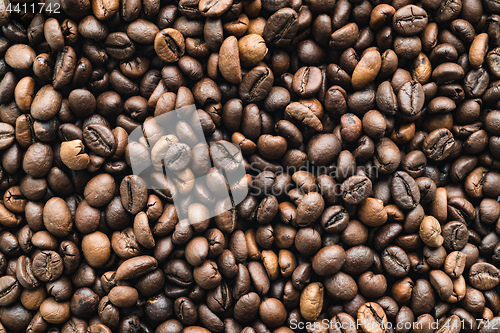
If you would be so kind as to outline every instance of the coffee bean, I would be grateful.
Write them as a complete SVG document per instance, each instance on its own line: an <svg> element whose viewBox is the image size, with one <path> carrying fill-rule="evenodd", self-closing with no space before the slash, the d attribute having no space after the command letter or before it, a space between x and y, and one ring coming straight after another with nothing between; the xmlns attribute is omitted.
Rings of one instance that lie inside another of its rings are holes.
<svg viewBox="0 0 500 333"><path fill-rule="evenodd" d="M338 50L342 50L352 46L359 36L359 26L355 23L349 23L333 32L330 38L329 45L332 48Z"/></svg>
<svg viewBox="0 0 500 333"><path fill-rule="evenodd" d="M9 124L5 123L0 123L0 150L4 150L9 147L14 143L15 137L15 131L14 127Z"/></svg>
<svg viewBox="0 0 500 333"><path fill-rule="evenodd" d="M319 131L323 130L323 126L317 115L314 114L312 110L303 104L298 102L293 102L287 106L285 111L287 115L296 120L307 126Z"/></svg>
<svg viewBox="0 0 500 333"><path fill-rule="evenodd" d="M399 150L394 142L390 139L386 138L382 138L376 146L375 145L374 163L379 169L381 173L386 174L394 172L400 164L401 157L399 153Z"/></svg>
<svg viewBox="0 0 500 333"><path fill-rule="evenodd" d="M418 115L421 111L424 105L425 97L423 88L421 84L415 81L411 81L404 84L401 88L398 93L398 101L399 107L401 111L405 116L412 117Z"/></svg>
<svg viewBox="0 0 500 333"><path fill-rule="evenodd" d="M463 78L465 74L463 68L458 65L453 63L447 62L448 63L443 63L438 66L433 70L432 77L438 85L450 83L457 80Z"/></svg>
<svg viewBox="0 0 500 333"><path fill-rule="evenodd" d="M347 211L341 206L333 206L326 208L321 217L321 224L325 231L330 232L340 232L344 230L347 226L349 222L349 217Z"/></svg>
<svg viewBox="0 0 500 333"><path fill-rule="evenodd" d="M298 15L296 11L290 8L281 8L268 18L262 36L266 42L281 48L286 48L298 32L299 27L298 20Z"/></svg>
<svg viewBox="0 0 500 333"><path fill-rule="evenodd" d="M108 261L110 257L111 253L111 246L110 242L108 238L104 233L98 231L85 235L82 240L82 251L85 258L88 264L93 267L98 268L103 267Z"/></svg>
<svg viewBox="0 0 500 333"><path fill-rule="evenodd" d="M160 31L156 36L154 42L154 48L159 57L163 60L167 62L173 62L177 61L184 55L185 51L185 42L184 37L177 29L168 28Z"/></svg>
<svg viewBox="0 0 500 333"><path fill-rule="evenodd" d="M445 129L438 129L430 133L424 141L423 150L427 157L432 160L440 161L446 158L451 154L455 141L453 135L449 130Z"/></svg>
<svg viewBox="0 0 500 333"><path fill-rule="evenodd" d="M115 278L118 280L127 280L136 278L141 276L156 269L158 264L156 259L150 256L139 256L127 260L121 264L118 268L116 272Z"/></svg>
<svg viewBox="0 0 500 333"><path fill-rule="evenodd" d="M362 89L370 83L374 81L379 72L381 65L381 60L380 53L376 50L370 50L365 53L361 58L354 70L352 76L351 84L354 88L358 90Z"/></svg>
<svg viewBox="0 0 500 333"><path fill-rule="evenodd" d="M313 96L319 91L322 80L321 72L319 68L311 66L312 67L301 67L295 74L293 78L292 84L292 88L295 93L299 96L303 98L308 98Z"/></svg>
<svg viewBox="0 0 500 333"><path fill-rule="evenodd" d="M106 157L112 155L116 148L116 141L114 136L108 128L102 125L98 124L91 124L84 128L83 132L83 136L85 143L91 151L100 156Z"/></svg>
<svg viewBox="0 0 500 333"><path fill-rule="evenodd" d="M0 305L4 307L10 305L16 301L19 297L21 293L21 289L19 283L16 279L17 278L7 275L0 277Z"/></svg>
<svg viewBox="0 0 500 333"><path fill-rule="evenodd" d="M463 248L467 242L469 237L466 225L464 223L456 221L452 221L444 225L442 229L442 233L444 241L443 245L444 247L453 251L463 249Z"/></svg>
<svg viewBox="0 0 500 333"><path fill-rule="evenodd" d="M62 199L58 197L53 197L47 201L43 209L43 220L45 228L53 235L57 237L65 237L71 232L73 224L73 218L70 210L66 202Z"/></svg>
<svg viewBox="0 0 500 333"><path fill-rule="evenodd" d="M324 293L324 286L320 283L310 283L302 292L300 298L300 312L303 318L307 320L312 321L316 320L319 316L323 305Z"/></svg>
<svg viewBox="0 0 500 333"><path fill-rule="evenodd" d="M42 251L33 258L32 267L33 272L35 276L39 279L44 282L53 281L59 278L63 272L63 263L61 257L57 252L53 251Z"/></svg>
<svg viewBox="0 0 500 333"><path fill-rule="evenodd" d="M147 190L145 182L140 177L136 176L126 176L122 181L120 185L120 193L123 206L129 213L135 214L141 210L146 206L148 197L147 194Z"/></svg>
<svg viewBox="0 0 500 333"><path fill-rule="evenodd" d="M10 66L15 69L27 69L32 66L36 55L35 51L29 46L25 44L16 44L11 46L6 50L5 55L5 62Z"/></svg>
<svg viewBox="0 0 500 333"><path fill-rule="evenodd" d="M40 306L40 313L42 317L47 323L54 324L61 324L69 320L71 315L70 302L58 302L53 298L47 298Z"/></svg>
<svg viewBox="0 0 500 333"><path fill-rule="evenodd" d="M404 172L396 172L393 177L392 182L392 195L394 200L398 206L404 209L411 209L416 207L420 200L420 193L417 184L411 176Z"/></svg>
<svg viewBox="0 0 500 333"><path fill-rule="evenodd" d="M260 305L260 301L259 297L255 292L251 292L240 297L234 306L234 314L236 320L242 323L247 323L256 317Z"/></svg>
<svg viewBox="0 0 500 333"><path fill-rule="evenodd" d="M396 246L389 246L383 251L382 256L382 263L385 269L390 275L398 277L402 277L408 274L410 267L410 262L406 253L400 248Z"/></svg>
<svg viewBox="0 0 500 333"><path fill-rule="evenodd" d="M469 277L470 282L474 288L481 290L488 290L494 288L499 282L499 273L498 268L488 263L476 263L470 268Z"/></svg>
<svg viewBox="0 0 500 333"><path fill-rule="evenodd" d="M271 88L274 78L273 74L270 68L262 66L255 67L243 77L242 81L239 88L239 95L242 100L249 103L253 103L258 102L263 100L269 92Z"/></svg>
<svg viewBox="0 0 500 333"><path fill-rule="evenodd" d="M137 301L139 296L136 289L128 286L117 286L110 290L108 295L110 302L114 305L118 307L128 307L133 306Z"/></svg>
<svg viewBox="0 0 500 333"><path fill-rule="evenodd" d="M427 245L433 247L438 247L442 245L444 240L441 234L441 227L439 223L435 218L431 216L426 216L422 221L420 225L419 235L423 242Z"/></svg>
<svg viewBox="0 0 500 333"><path fill-rule="evenodd" d="M111 175L103 173L103 174L98 175L91 179L90 180L85 187L84 192L84 196L89 205L96 207L101 207L107 204L113 197L115 193L116 187L115 181Z"/></svg>
<svg viewBox="0 0 500 333"><path fill-rule="evenodd" d="M54 68L52 80L52 84L54 89L60 89L67 85L71 82L76 64L77 59L75 51L71 46L65 46L62 51L58 52Z"/></svg>
<svg viewBox="0 0 500 333"><path fill-rule="evenodd" d="M339 271L345 261L346 256L344 250L340 246L336 245L331 245L321 248L313 258L312 265L313 269L318 275L323 276L332 275Z"/></svg>
<svg viewBox="0 0 500 333"><path fill-rule="evenodd" d="M242 80L242 75L240 61L239 59L240 57L237 37L231 36L226 38L220 47L218 67L221 74L226 80L232 83L236 84L240 84Z"/></svg>
<svg viewBox="0 0 500 333"><path fill-rule="evenodd" d="M368 333L372 333L385 332L388 321L385 312L381 306L376 303L372 302L368 302L360 306L357 312L357 316L361 323L361 327L363 331Z"/></svg>
<svg viewBox="0 0 500 333"><path fill-rule="evenodd" d="M413 5L406 5L396 11L393 17L393 27L397 33L402 35L407 36L415 35L423 31L427 25L428 21L428 17L427 13L423 8Z"/></svg>
<svg viewBox="0 0 500 333"><path fill-rule="evenodd" d="M34 289L40 286L40 282L35 276L32 269L32 262L28 257L24 256L20 256L17 261L16 273L16 277L20 284L24 287L30 289Z"/></svg>
<svg viewBox="0 0 500 333"><path fill-rule="evenodd" d="M372 184L369 178L360 175L356 175L350 177L342 183L341 188L342 193L342 197L345 202L349 204L358 204L369 196L372 190Z"/></svg>
<svg viewBox="0 0 500 333"><path fill-rule="evenodd" d="M466 257L462 252L458 251L452 251L446 258L444 265L444 270L450 277L455 278L459 277L464 271L466 263Z"/></svg>

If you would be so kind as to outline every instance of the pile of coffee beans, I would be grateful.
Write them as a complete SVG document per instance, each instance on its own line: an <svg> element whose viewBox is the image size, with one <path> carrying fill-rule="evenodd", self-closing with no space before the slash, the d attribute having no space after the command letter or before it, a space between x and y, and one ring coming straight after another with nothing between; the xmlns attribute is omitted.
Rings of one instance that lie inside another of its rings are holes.
<svg viewBox="0 0 500 333"><path fill-rule="evenodd" d="M104 333L115 332L138 333L277 333L300 332L341 333L495 333L500 331L500 1L494 0L45 0L23 3L13 0L0 1L0 333ZM181 114L172 132L161 125L159 119L191 106L193 115ZM231 181L229 175L242 166L243 176ZM204 135L201 141L194 134L198 125Z"/></svg>

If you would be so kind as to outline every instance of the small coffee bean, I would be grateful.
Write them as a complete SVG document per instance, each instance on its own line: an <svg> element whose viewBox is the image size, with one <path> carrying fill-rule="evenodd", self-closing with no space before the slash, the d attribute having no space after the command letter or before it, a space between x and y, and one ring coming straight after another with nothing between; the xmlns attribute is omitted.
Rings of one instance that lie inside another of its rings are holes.
<svg viewBox="0 0 500 333"><path fill-rule="evenodd" d="M469 280L472 286L477 289L482 290L488 290L493 288L500 283L500 276L498 268L488 263L476 263L470 268L469 275Z"/></svg>
<svg viewBox="0 0 500 333"><path fill-rule="evenodd" d="M116 148L116 140L110 129L100 124L92 124L85 127L83 131L83 136L86 146L88 146L91 151L100 156L105 157L109 156L113 154Z"/></svg>
<svg viewBox="0 0 500 333"><path fill-rule="evenodd" d="M222 44L219 51L219 56L218 67L221 74L226 80L234 84L240 84L242 80L242 75L240 61L240 56L237 37L231 36L226 38Z"/></svg>
<svg viewBox="0 0 500 333"><path fill-rule="evenodd" d="M141 276L156 269L158 264L156 258L149 256L138 256L127 260L120 265L116 271L115 279L120 280L127 280L136 278Z"/></svg>
<svg viewBox="0 0 500 333"><path fill-rule="evenodd" d="M442 233L444 240L443 246L448 249L453 250L451 251L457 250L461 250L465 246L467 242L469 237L466 225L464 223L456 221L452 221L444 225L442 229Z"/></svg>
<svg viewBox="0 0 500 333"><path fill-rule="evenodd" d="M332 275L339 271L343 265L345 261L346 255L344 249L337 245L330 245L320 249L312 259L312 266L315 273L321 276L325 276Z"/></svg>
<svg viewBox="0 0 500 333"><path fill-rule="evenodd" d="M286 48L289 43L290 43L297 33L299 28L298 19L298 15L296 11L290 8L281 8L269 17L264 28L262 36L266 42L280 48Z"/></svg>
<svg viewBox="0 0 500 333"><path fill-rule="evenodd" d="M427 25L428 21L428 17L427 13L423 8L413 5L406 5L396 11L393 17L393 27L397 33L402 35L407 36L415 35L423 31Z"/></svg>
<svg viewBox="0 0 500 333"><path fill-rule="evenodd" d="M113 197L115 193L116 187L115 181L113 177L108 174L104 173L94 177L89 181L85 187L84 192L84 196L89 205L96 207L101 207L107 204Z"/></svg>
<svg viewBox="0 0 500 333"><path fill-rule="evenodd" d="M10 66L15 69L27 69L31 67L35 59L36 55L35 51L29 46L25 44L16 44L11 46L6 50L5 55L5 62Z"/></svg>
<svg viewBox="0 0 500 333"><path fill-rule="evenodd" d="M137 290L135 288L127 286L117 286L110 290L108 295L110 302L114 305L118 307L129 307L135 305L139 297Z"/></svg>
<svg viewBox="0 0 500 333"><path fill-rule="evenodd" d="M18 299L21 294L21 289L19 283L16 279L17 278L7 275L0 277L0 306L4 307L12 304Z"/></svg>
<svg viewBox="0 0 500 333"><path fill-rule="evenodd" d="M422 241L427 245L433 247L438 247L442 245L444 240L441 234L441 226L438 220L432 216L426 216L421 222L419 231L419 235Z"/></svg>
<svg viewBox="0 0 500 333"><path fill-rule="evenodd" d="M84 256L86 260L89 265L95 268L99 268L104 266L108 261L110 257L111 253L111 244L109 238L102 232L97 231L92 233L85 235L82 240L82 251Z"/></svg>
<svg viewBox="0 0 500 333"><path fill-rule="evenodd" d="M40 314L45 321L50 324L61 324L67 322L70 318L71 315L70 302L58 302L53 298L47 298L40 306L39 310Z"/></svg>
<svg viewBox="0 0 500 333"><path fill-rule="evenodd" d="M391 182L392 188L392 195L394 200L398 206L404 209L411 209L416 207L420 200L420 192L416 183L411 176L404 172L399 171L394 174Z"/></svg>
<svg viewBox="0 0 500 333"><path fill-rule="evenodd" d="M320 283L310 283L302 292L300 298L300 312L303 318L309 321L315 321L319 316L323 305L324 293L324 286Z"/></svg>
<svg viewBox="0 0 500 333"><path fill-rule="evenodd" d="M156 36L154 40L154 48L158 56L163 60L167 62L176 62L184 55L185 51L185 42L184 37L178 30L171 28L167 28L160 31Z"/></svg>
<svg viewBox="0 0 500 333"><path fill-rule="evenodd" d="M357 312L357 316L361 323L361 327L364 332L369 333L380 333L385 331L388 322L387 317L384 310L379 304L373 302L369 302L360 306Z"/></svg>
<svg viewBox="0 0 500 333"><path fill-rule="evenodd" d="M14 143L15 139L15 131L14 127L9 124L5 123L0 123L0 150L4 150L8 148Z"/></svg>
<svg viewBox="0 0 500 333"><path fill-rule="evenodd" d="M437 129L430 133L424 141L423 147L423 151L430 160L440 161L446 158L451 154L455 141L452 133L448 130L443 128L444 129Z"/></svg>
<svg viewBox="0 0 500 333"><path fill-rule="evenodd" d="M298 102L293 102L287 106L285 111L291 118L295 119L305 125L319 131L323 129L321 122L317 116L313 112L313 111L303 104Z"/></svg>
<svg viewBox="0 0 500 333"><path fill-rule="evenodd" d="M44 282L57 280L62 274L63 272L63 263L61 257L57 252L53 251L41 251L33 258L32 267L33 272L35 276L39 279Z"/></svg>
<svg viewBox="0 0 500 333"><path fill-rule="evenodd" d="M408 274L410 267L410 262L408 257L406 253L400 248L396 246L389 246L383 251L382 256L382 263L385 269L390 275L398 277L402 277Z"/></svg>
<svg viewBox="0 0 500 333"><path fill-rule="evenodd" d="M370 179L365 176L356 175L350 177L342 183L341 188L342 193L342 197L345 202L349 204L358 204L369 196L372 190L372 183Z"/></svg>
<svg viewBox="0 0 500 333"><path fill-rule="evenodd" d="M43 209L43 222L46 229L53 235L57 237L64 237L68 236L72 229L73 223L73 218L70 210L66 202L61 198L57 197L53 197L47 201Z"/></svg>
<svg viewBox="0 0 500 333"><path fill-rule="evenodd" d="M354 89L360 90L367 86L370 83L374 81L378 74L381 66L381 58L380 53L376 50L369 50L363 55L354 70L352 77L351 83Z"/></svg>
<svg viewBox="0 0 500 333"><path fill-rule="evenodd" d="M270 68L263 66L256 66L249 72L244 76L241 83L239 87L239 95L242 100L249 103L253 103L261 101L266 97L270 90L274 79L274 76Z"/></svg>
<svg viewBox="0 0 500 333"><path fill-rule="evenodd" d="M302 98L308 98L312 97L319 91L322 81L321 71L319 68L312 66L305 67L301 67L295 74L292 81L292 88L295 93Z"/></svg>
<svg viewBox="0 0 500 333"><path fill-rule="evenodd" d="M85 151L85 146L81 140L73 140L71 141L66 141L61 143L61 152L60 150L61 161L69 168L73 170L81 170L86 169L90 162L90 157Z"/></svg>
<svg viewBox="0 0 500 333"><path fill-rule="evenodd" d="M123 206L128 212L132 214L136 214L146 206L148 197L146 185L144 181L140 177L133 175L129 176L126 176L122 181L120 185L120 191L121 199Z"/></svg>

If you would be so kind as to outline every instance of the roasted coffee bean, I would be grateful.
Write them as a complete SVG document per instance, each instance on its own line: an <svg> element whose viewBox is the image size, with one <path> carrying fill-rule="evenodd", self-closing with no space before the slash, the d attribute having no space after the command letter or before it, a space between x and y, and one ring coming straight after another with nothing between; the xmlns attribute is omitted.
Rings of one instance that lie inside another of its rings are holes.
<svg viewBox="0 0 500 333"><path fill-rule="evenodd" d="M481 290L488 290L493 288L500 283L499 276L499 272L497 268L491 264L487 263L476 263L470 268L469 277L470 282L474 288Z"/></svg>
<svg viewBox="0 0 500 333"><path fill-rule="evenodd" d="M147 273L152 271L157 268L158 263L156 259L150 256L139 256L127 260L121 264L118 268L116 272L115 278L118 280L127 280L136 278L141 276Z"/></svg>
<svg viewBox="0 0 500 333"><path fill-rule="evenodd" d="M441 226L438 220L432 216L426 216L422 221L420 225L419 234L420 237L425 244L432 247L438 247L442 245L444 240L441 234Z"/></svg>
<svg viewBox="0 0 500 333"><path fill-rule="evenodd" d="M346 255L344 250L340 246L336 245L330 245L323 248L319 251L316 254L313 258L312 266L314 271L321 276L325 276L334 274L340 270L345 261Z"/></svg>
<svg viewBox="0 0 500 333"><path fill-rule="evenodd" d="M455 143L455 140L452 133L446 129L438 129L430 133L424 141L423 150L427 157L432 160L440 161L448 157L451 153Z"/></svg>
<svg viewBox="0 0 500 333"><path fill-rule="evenodd" d="M394 200L398 206L404 209L411 209L416 207L420 200L420 192L416 183L412 177L406 173L398 171L399 172L394 173L392 180L392 195Z"/></svg>
<svg viewBox="0 0 500 333"><path fill-rule="evenodd" d="M461 250L467 243L469 236L466 225L463 222L453 221L446 224L442 227L442 233L444 241L443 246L448 249L453 251L457 250Z"/></svg>
<svg viewBox="0 0 500 333"><path fill-rule="evenodd" d="M148 197L147 194L147 190L145 182L140 177L136 176L126 176L122 181L120 185L120 189L121 199L123 206L129 213L135 214L141 210L146 206Z"/></svg>
<svg viewBox="0 0 500 333"><path fill-rule="evenodd" d="M323 130L323 126L318 116L309 108L305 105L301 103L297 102L293 102L286 107L286 114L292 118L295 119L304 125L319 131Z"/></svg>
<svg viewBox="0 0 500 333"><path fill-rule="evenodd" d="M286 48L287 46L293 39L297 33L299 28L298 19L298 15L296 11L290 8L281 8L269 17L264 28L262 36L266 41L266 42L281 48Z"/></svg>
<svg viewBox="0 0 500 333"><path fill-rule="evenodd" d="M319 317L323 303L324 295L324 286L320 283L311 283L303 290L300 299L300 312L303 318L310 321L314 321Z"/></svg>
<svg viewBox="0 0 500 333"><path fill-rule="evenodd" d="M8 275L0 277L0 303L2 307L9 306L17 300L21 294L21 290L19 282L17 281L15 277Z"/></svg>
<svg viewBox="0 0 500 333"><path fill-rule="evenodd" d="M91 124L84 128L83 132L83 136L86 146L88 146L91 151L100 156L105 157L109 156L113 154L116 148L116 141L114 136L110 130L106 127L100 124Z"/></svg>
<svg viewBox="0 0 500 333"><path fill-rule="evenodd" d="M177 61L184 55L185 51L185 41L184 37L178 30L171 28L167 28L160 31L156 36L154 42L154 48L158 56L163 60L167 62L173 62Z"/></svg>
<svg viewBox="0 0 500 333"><path fill-rule="evenodd" d="M262 66L255 67L243 77L242 81L239 87L239 95L242 100L246 102L251 103L262 101L266 97L269 92L271 88L274 77L272 72L270 68Z"/></svg>
<svg viewBox="0 0 500 333"><path fill-rule="evenodd" d="M372 190L372 183L370 179L365 176L356 175L350 177L342 183L341 188L342 193L342 197L345 202L349 204L358 204L369 196Z"/></svg>
<svg viewBox="0 0 500 333"><path fill-rule="evenodd" d="M500 80L500 7L492 0L407 1L281 1L181 0L170 5L156 0L64 0L60 14L52 5L37 14L0 1L0 198L0 332L154 332L282 332L319 330L317 325L332 319L321 331L352 333L467 332L493 333L500 307L498 292L500 181ZM316 326L292 327L305 321Z"/></svg>
<svg viewBox="0 0 500 333"><path fill-rule="evenodd" d="M415 35L423 31L427 25L428 21L428 16L426 11L420 7L413 5L408 5L401 8L396 11L393 17L393 27L397 33L407 36Z"/></svg>
<svg viewBox="0 0 500 333"><path fill-rule="evenodd" d="M326 208L321 217L321 224L325 231L330 232L342 232L347 226L349 222L349 216L347 211L341 206L333 206Z"/></svg>
<svg viewBox="0 0 500 333"><path fill-rule="evenodd" d="M386 271L391 275L397 277L402 277L408 274L410 267L410 262L406 253L400 248L396 246L390 246L385 249L382 254L382 263Z"/></svg>
<svg viewBox="0 0 500 333"><path fill-rule="evenodd" d="M292 89L299 97L304 98L308 98L313 96L319 91L322 81L321 71L319 68L311 66L312 67L303 67L298 70L294 76L292 83Z"/></svg>
<svg viewBox="0 0 500 333"><path fill-rule="evenodd" d="M53 197L47 201L43 209L43 222L46 229L53 235L57 237L64 237L68 236L72 229L73 223L73 219L72 214L66 202L62 199L58 197Z"/></svg>
<svg viewBox="0 0 500 333"><path fill-rule="evenodd" d="M57 252L53 251L42 251L33 258L32 266L32 270L35 276L39 279L44 282L53 281L59 278L63 272L63 264L61 256Z"/></svg>
<svg viewBox="0 0 500 333"><path fill-rule="evenodd" d="M388 321L386 314L382 307L378 304L373 302L369 302L360 306L357 312L357 316L361 323L361 327L364 332L385 332Z"/></svg>

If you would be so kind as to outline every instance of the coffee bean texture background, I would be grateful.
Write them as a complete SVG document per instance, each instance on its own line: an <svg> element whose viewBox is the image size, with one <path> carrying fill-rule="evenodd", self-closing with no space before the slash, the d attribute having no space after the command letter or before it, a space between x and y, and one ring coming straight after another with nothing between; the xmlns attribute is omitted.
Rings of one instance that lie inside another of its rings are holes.
<svg viewBox="0 0 500 333"><path fill-rule="evenodd" d="M497 333L500 329L500 4L499 0L40 0L31 2L0 0L0 333L443 333ZM175 114L175 123L159 121Z"/></svg>

